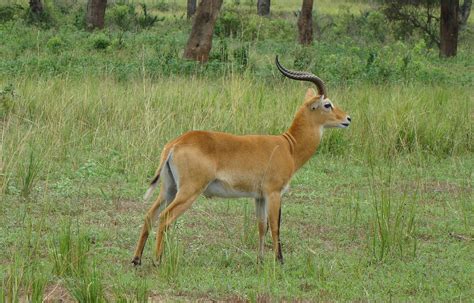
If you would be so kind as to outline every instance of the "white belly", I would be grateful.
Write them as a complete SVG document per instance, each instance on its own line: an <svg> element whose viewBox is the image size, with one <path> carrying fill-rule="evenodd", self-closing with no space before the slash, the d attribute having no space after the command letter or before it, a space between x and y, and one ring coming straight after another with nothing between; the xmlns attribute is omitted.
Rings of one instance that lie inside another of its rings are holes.
<svg viewBox="0 0 474 303"><path fill-rule="evenodd" d="M207 187L204 191L203 195L210 198L211 197L234 198L244 198L242 197L251 198L258 198L261 196L255 192L248 192L239 190L234 188L223 182L218 180L213 180Z"/></svg>

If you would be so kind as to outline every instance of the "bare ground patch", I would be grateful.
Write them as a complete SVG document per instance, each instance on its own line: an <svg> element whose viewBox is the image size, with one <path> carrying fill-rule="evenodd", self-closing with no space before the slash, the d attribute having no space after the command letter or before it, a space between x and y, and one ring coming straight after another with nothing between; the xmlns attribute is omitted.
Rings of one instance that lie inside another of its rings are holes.
<svg viewBox="0 0 474 303"><path fill-rule="evenodd" d="M56 302L64 302L62 303L76 302L72 296L70 294L66 287L65 287L58 282L59 283L49 285L45 288L43 302L51 303Z"/></svg>

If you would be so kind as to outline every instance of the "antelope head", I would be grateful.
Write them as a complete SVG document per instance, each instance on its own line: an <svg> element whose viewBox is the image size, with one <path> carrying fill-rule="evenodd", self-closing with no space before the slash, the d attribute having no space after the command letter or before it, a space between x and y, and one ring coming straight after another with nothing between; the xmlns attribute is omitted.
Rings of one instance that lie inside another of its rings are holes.
<svg viewBox="0 0 474 303"><path fill-rule="evenodd" d="M327 96L327 91L324 83L320 78L313 74L308 72L294 71L288 70L279 63L277 55L276 58L276 66L283 75L291 79L311 82L317 86L317 93L311 88L307 90L305 98L304 106L307 115L313 123L313 125L326 128L347 128L351 122L351 117L338 107L333 104L331 100Z"/></svg>

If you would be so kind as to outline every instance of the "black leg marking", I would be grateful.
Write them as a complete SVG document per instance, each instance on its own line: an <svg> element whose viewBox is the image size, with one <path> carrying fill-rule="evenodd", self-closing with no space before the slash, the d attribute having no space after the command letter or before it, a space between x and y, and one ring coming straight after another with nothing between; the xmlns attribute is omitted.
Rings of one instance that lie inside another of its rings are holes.
<svg viewBox="0 0 474 303"><path fill-rule="evenodd" d="M141 261L140 257L136 256L132 261L132 264L135 266L141 265Z"/></svg>
<svg viewBox="0 0 474 303"><path fill-rule="evenodd" d="M278 221L278 254L277 258L280 263L282 264L284 263L283 260L281 245L280 234L281 216L281 206L279 210Z"/></svg>

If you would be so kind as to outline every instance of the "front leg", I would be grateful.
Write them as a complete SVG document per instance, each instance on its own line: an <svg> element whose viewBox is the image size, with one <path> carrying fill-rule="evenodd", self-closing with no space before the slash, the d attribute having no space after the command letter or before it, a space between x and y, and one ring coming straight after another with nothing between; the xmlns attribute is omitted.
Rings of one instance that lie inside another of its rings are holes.
<svg viewBox="0 0 474 303"><path fill-rule="evenodd" d="M261 262L263 261L264 253L264 239L267 226L268 223L267 218L267 204L266 199L262 198L257 198L256 200L255 198L256 213L258 228L259 236L258 261Z"/></svg>
<svg viewBox="0 0 474 303"><path fill-rule="evenodd" d="M283 258L281 249L280 234L281 210L281 197L280 192L276 192L271 194L267 197L268 205L268 214L273 243L273 249L275 254L275 258L283 265Z"/></svg>

